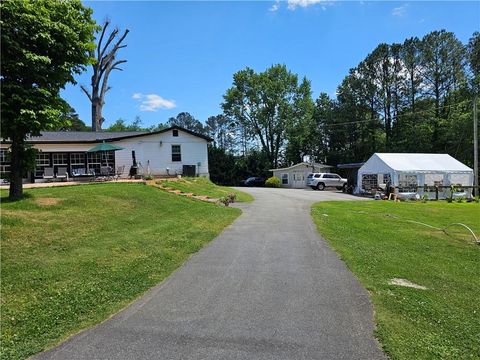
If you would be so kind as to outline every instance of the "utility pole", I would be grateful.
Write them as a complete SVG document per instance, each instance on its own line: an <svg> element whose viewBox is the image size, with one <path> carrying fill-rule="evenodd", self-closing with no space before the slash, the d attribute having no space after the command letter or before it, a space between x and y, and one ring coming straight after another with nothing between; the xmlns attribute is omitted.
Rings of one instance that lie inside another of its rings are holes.
<svg viewBox="0 0 480 360"><path fill-rule="evenodd" d="M478 196L480 195L480 192L478 188L479 183L478 174L479 176L478 167L478 127L477 110L478 96L479 95L475 94L473 108L473 116L474 130L473 134L474 138L474 177L475 195Z"/></svg>

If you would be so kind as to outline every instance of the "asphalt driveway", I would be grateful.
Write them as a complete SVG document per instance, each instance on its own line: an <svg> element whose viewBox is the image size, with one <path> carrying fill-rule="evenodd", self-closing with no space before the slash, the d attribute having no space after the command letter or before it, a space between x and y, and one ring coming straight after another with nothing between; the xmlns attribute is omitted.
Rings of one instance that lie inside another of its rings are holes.
<svg viewBox="0 0 480 360"><path fill-rule="evenodd" d="M194 256L169 278L126 309L100 325L76 335L58 347L38 355L38 359L287 359L384 359L383 354L373 336L373 314L367 293L336 255L317 234L309 215L311 202L325 200L346 200L359 199L341 193L304 190L270 189L255 189L245 189L257 198L252 204L242 204L243 214L216 239Z"/></svg>

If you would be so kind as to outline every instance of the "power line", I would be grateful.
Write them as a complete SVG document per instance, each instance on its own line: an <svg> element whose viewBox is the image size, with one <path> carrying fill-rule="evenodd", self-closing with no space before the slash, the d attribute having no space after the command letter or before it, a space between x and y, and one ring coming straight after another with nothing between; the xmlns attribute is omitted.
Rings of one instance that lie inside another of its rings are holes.
<svg viewBox="0 0 480 360"><path fill-rule="evenodd" d="M363 123L386 120L385 119L385 118L381 116L381 115L377 113L380 117L380 118L362 120L354 121L348 121L340 123L332 123L323 125L324 127L328 127L346 125L356 124ZM397 114L396 118L399 118L404 116L413 115L417 115L429 112L432 112L436 110L434 109L427 109L423 110L414 111L406 112L402 112ZM441 107L444 108L448 108L460 105L465 105L465 103L469 101L466 100L465 101L453 104L445 105Z"/></svg>

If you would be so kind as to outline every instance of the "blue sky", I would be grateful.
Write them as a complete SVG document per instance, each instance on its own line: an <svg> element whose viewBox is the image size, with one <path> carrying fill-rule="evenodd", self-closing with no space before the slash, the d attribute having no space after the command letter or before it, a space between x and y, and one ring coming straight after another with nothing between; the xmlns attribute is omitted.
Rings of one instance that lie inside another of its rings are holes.
<svg viewBox="0 0 480 360"><path fill-rule="evenodd" d="M480 2L404 2L299 0L241 2L227 1L164 2L156 1L107 1L83 2L94 10L94 18L101 24L108 17L112 24L122 30L127 28L131 31L126 38L127 48L120 50L118 58L127 59L123 72L112 72L109 83L113 88L107 95L104 109L105 127L121 117L130 123L138 114L145 126L163 122L180 112L187 111L202 121L221 112L220 104L224 93L231 86L233 73L248 66L259 72L276 63L285 64L292 71L311 80L314 98L322 91L334 96L336 88L351 67L355 66L380 43L402 42L406 38L414 36L421 37L430 31L444 29L454 32L461 41L466 43L474 31L480 30ZM76 110L88 126L91 122L89 101L80 89L80 84L88 86L91 74L90 67L87 72L77 77L78 84L68 86L61 94Z"/></svg>

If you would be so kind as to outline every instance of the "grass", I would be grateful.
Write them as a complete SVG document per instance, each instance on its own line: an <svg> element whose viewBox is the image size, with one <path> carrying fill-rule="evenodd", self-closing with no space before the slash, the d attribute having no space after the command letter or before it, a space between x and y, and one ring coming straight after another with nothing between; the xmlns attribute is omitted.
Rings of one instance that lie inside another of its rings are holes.
<svg viewBox="0 0 480 360"><path fill-rule="evenodd" d="M480 205L472 203L464 204L437 202L419 203L371 202L328 202L315 204L311 211L318 229L371 294L377 325L377 335L388 355L393 359L480 359L480 247L461 229L453 229L450 236L427 227L397 219L389 215L425 223L442 228L451 223L460 222L470 226L478 237L480 230ZM391 278L402 278L427 287L424 291L387 284Z"/></svg>
<svg viewBox="0 0 480 360"><path fill-rule="evenodd" d="M253 201L253 197L249 194L229 187L219 186L204 177L187 177L172 181L164 180L160 181L161 184L181 191L187 193L192 193L195 195L202 195L214 198L220 198L234 192L237 196L235 201L239 202L249 202Z"/></svg>
<svg viewBox="0 0 480 360"><path fill-rule="evenodd" d="M1 231L1 296L2 313L1 320L1 359L22 359L55 344L81 329L99 322L121 309L147 290L160 282L193 254L217 235L241 213L239 209L222 207L173 195L152 187L139 184L98 184L81 186L37 189L27 191L29 196L20 202L2 202Z"/></svg>

